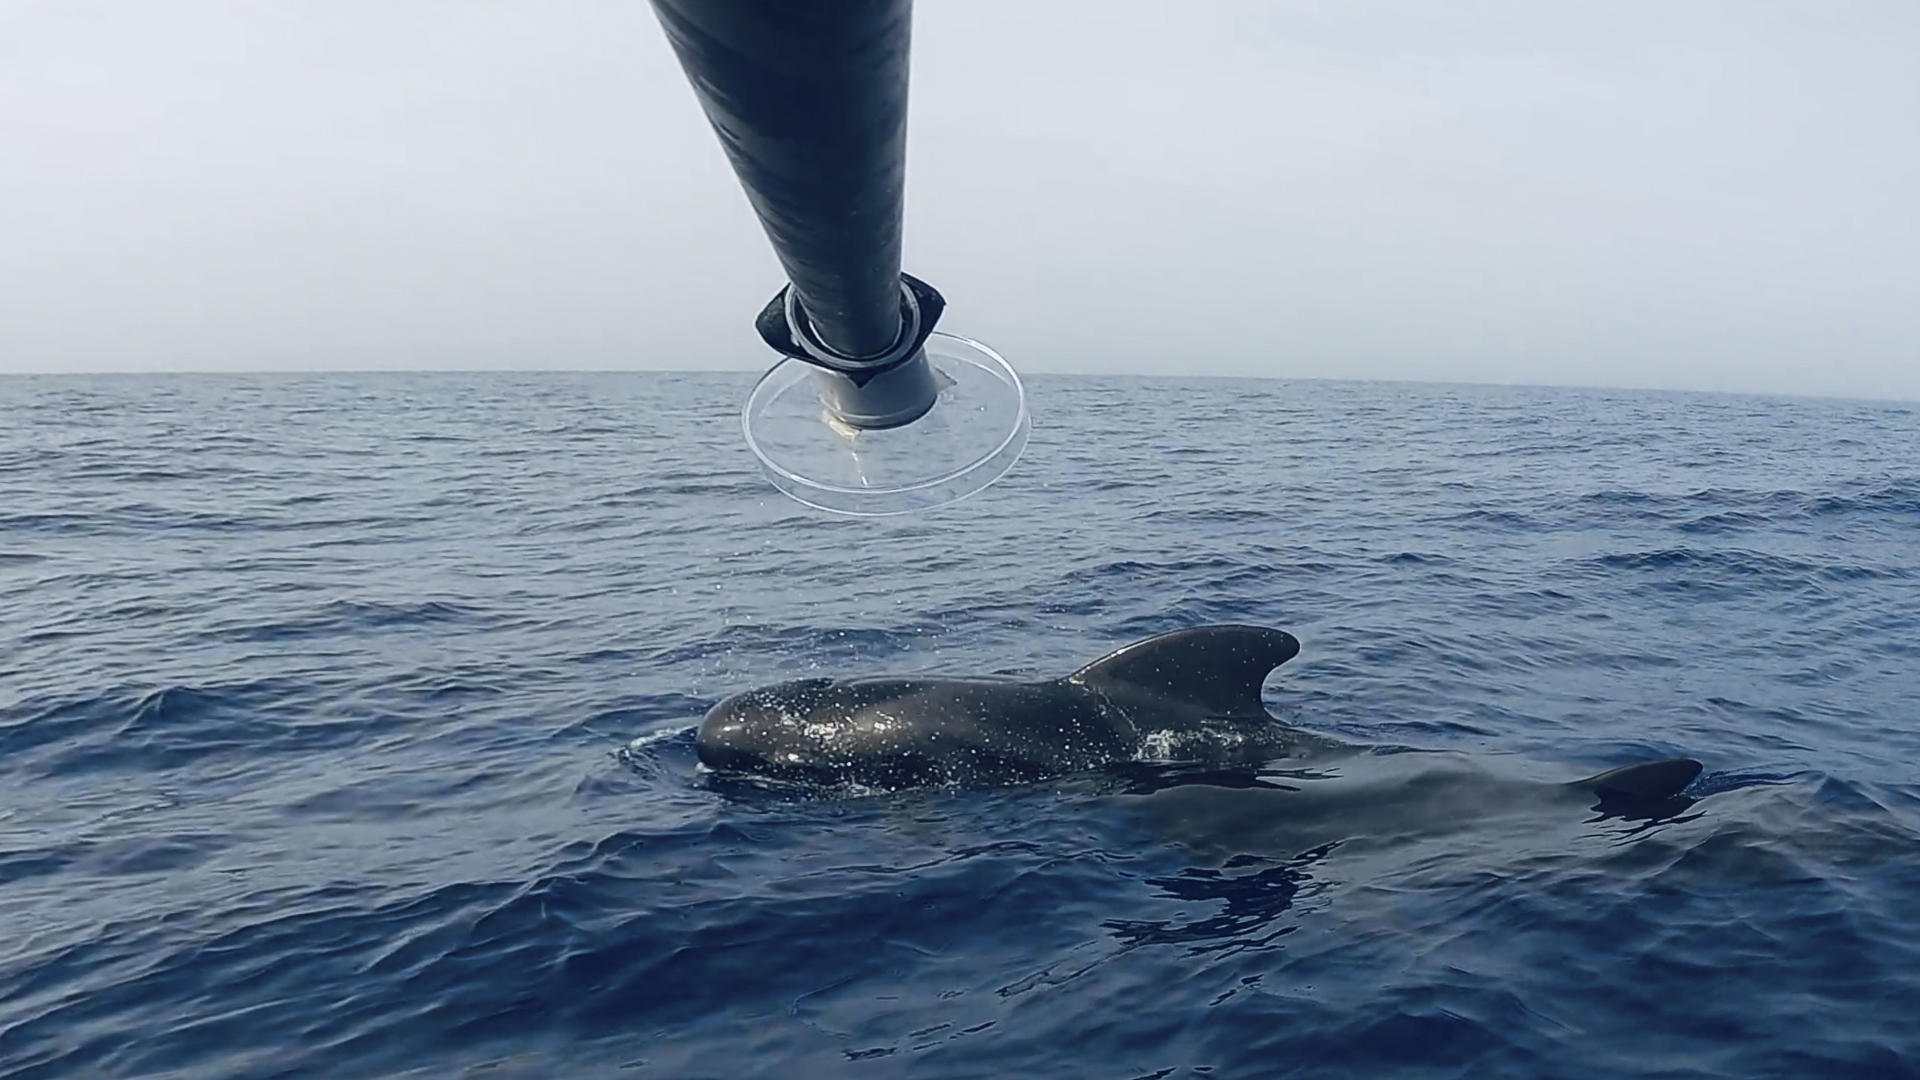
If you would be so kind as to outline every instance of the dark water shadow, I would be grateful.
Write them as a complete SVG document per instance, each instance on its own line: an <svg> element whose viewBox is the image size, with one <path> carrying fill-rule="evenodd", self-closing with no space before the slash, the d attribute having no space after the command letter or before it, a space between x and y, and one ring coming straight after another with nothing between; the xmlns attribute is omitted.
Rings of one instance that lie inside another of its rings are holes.
<svg viewBox="0 0 1920 1080"><path fill-rule="evenodd" d="M1157 945L1181 947L1186 955L1225 955L1276 948L1279 940L1299 929L1297 924L1273 926L1303 896L1313 894L1320 886L1308 872L1340 845L1331 842L1282 861L1256 855L1236 855L1219 868L1188 867L1174 874L1146 879L1159 897L1189 904L1220 904L1218 911L1198 918L1114 919L1103 924L1125 948Z"/></svg>

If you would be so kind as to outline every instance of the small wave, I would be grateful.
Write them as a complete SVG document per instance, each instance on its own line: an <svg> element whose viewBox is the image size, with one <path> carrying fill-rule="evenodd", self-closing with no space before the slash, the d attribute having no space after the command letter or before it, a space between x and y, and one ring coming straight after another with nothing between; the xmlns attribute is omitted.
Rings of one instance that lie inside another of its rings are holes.
<svg viewBox="0 0 1920 1080"><path fill-rule="evenodd" d="M1676 525L1696 531L1709 531L1716 526L1727 527L1781 523L1837 516L1866 514L1908 518L1920 517L1920 479L1903 478L1859 486L1856 490L1810 491L1793 488L1765 489L1715 487L1683 492L1655 492L1626 489L1606 489L1579 496L1582 503L1614 511L1630 511L1642 516L1660 516L1690 513L1696 516Z"/></svg>
<svg viewBox="0 0 1920 1080"><path fill-rule="evenodd" d="M1455 560L1443 555L1410 551L1404 551L1378 557L1379 561L1398 566L1443 566L1453 564Z"/></svg>
<svg viewBox="0 0 1920 1080"><path fill-rule="evenodd" d="M296 640L309 637L346 635L359 631L386 630L443 625L485 626L492 622L492 611L477 605L458 601L430 600L399 602L360 600L333 600L304 615L261 622L216 625L209 632L211 637L230 642L271 642Z"/></svg>
<svg viewBox="0 0 1920 1080"><path fill-rule="evenodd" d="M365 736L369 721L355 716L318 718L300 713L281 714L292 700L312 694L311 686L274 678L211 687L169 686L152 689L123 688L97 695L67 697L18 707L20 718L0 725L0 759L10 769L29 767L43 776L121 770L138 761L143 769L162 771L214 756L247 757L274 752L307 752L339 747Z"/></svg>
<svg viewBox="0 0 1920 1080"><path fill-rule="evenodd" d="M96 520L94 515L67 511L49 511L45 512L28 512L0 513L0 532L38 532L60 535L91 531Z"/></svg>
<svg viewBox="0 0 1920 1080"><path fill-rule="evenodd" d="M626 745L627 750L635 752L643 752L654 745L676 740L697 730L700 726L700 721L696 720L677 724L668 725L632 738Z"/></svg>
<svg viewBox="0 0 1920 1080"><path fill-rule="evenodd" d="M378 628L396 626L428 625L445 622L471 622L487 613L487 609L475 604L455 601L433 600L400 603L357 600L340 600L329 603L324 610L326 617L350 627Z"/></svg>
<svg viewBox="0 0 1920 1080"><path fill-rule="evenodd" d="M1523 512L1481 508L1476 508L1443 516L1437 520L1465 527L1484 526L1506 531L1531 532L1539 527L1539 523L1531 516Z"/></svg>
<svg viewBox="0 0 1920 1080"><path fill-rule="evenodd" d="M1748 576L1806 574L1818 569L1813 564L1798 560L1751 551L1668 548L1648 551L1605 554L1594 558L1592 564L1604 569L1645 570L1664 570L1675 569L1704 570Z"/></svg>
<svg viewBox="0 0 1920 1080"><path fill-rule="evenodd" d="M1587 565L1601 570L1662 571L1684 571L1701 576L1702 584L1710 583L1713 574L1745 578L1765 577L1781 581L1808 580L1846 581L1880 579L1902 580L1915 576L1915 571L1902 567L1878 567L1847 563L1818 563L1793 557L1745 549L1706 549L1681 547L1605 554L1586 560Z"/></svg>
<svg viewBox="0 0 1920 1080"><path fill-rule="evenodd" d="M1806 513L1816 516L1866 513L1893 515L1911 518L1920 516L1920 479L1902 479L1849 494L1829 494L1809 499L1806 504Z"/></svg>
<svg viewBox="0 0 1920 1080"><path fill-rule="evenodd" d="M1674 527L1682 532L1709 535L1716 535L1771 526L1774 520L1765 514L1743 511L1720 511L1677 523Z"/></svg>
<svg viewBox="0 0 1920 1080"><path fill-rule="evenodd" d="M1219 555L1202 558L1160 561L1117 560L1070 572L1067 576L1068 582L1085 582L1090 583L1145 578L1187 576L1222 570L1235 570L1244 567L1244 562L1229 556Z"/></svg>
<svg viewBox="0 0 1920 1080"><path fill-rule="evenodd" d="M1180 523L1205 524L1259 523L1279 520L1281 516L1278 512L1264 509L1235 507L1191 509L1162 509L1153 511L1144 516L1149 520L1161 520Z"/></svg>

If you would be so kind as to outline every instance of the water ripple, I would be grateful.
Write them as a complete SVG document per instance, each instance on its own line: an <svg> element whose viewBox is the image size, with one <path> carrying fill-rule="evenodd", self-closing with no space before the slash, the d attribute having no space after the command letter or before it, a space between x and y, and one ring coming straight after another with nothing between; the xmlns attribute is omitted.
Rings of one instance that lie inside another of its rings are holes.
<svg viewBox="0 0 1920 1080"><path fill-rule="evenodd" d="M0 383L0 888L0 1076L918 1076L1919 1076L1920 748L1920 416L1907 406L1691 395L1229 380L1033 379L1040 423L1023 466L982 498L921 519L856 522L816 517L769 492L754 473L731 420L745 378L608 375L28 377ZM773 678L895 671L1060 674L1129 639L1207 619L1278 623L1306 646L1266 691L1278 716L1336 737L1393 747L1350 769L1366 798L1302 803L1283 761L1258 770L1149 762L1039 785L840 796L721 781L695 766L690 729L719 696ZM1631 821L1552 797L1559 781L1666 754L1707 762L1685 811ZM1479 763L1487 778L1420 773L1424 749ZM1409 801L1449 776L1448 800Z"/></svg>

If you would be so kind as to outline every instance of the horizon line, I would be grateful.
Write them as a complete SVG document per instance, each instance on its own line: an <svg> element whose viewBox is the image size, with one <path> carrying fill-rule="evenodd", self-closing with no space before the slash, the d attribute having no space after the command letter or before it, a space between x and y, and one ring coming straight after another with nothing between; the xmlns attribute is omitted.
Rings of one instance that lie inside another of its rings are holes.
<svg viewBox="0 0 1920 1080"><path fill-rule="evenodd" d="M1920 404L1920 396L1864 396L1857 393L1591 383L1567 383L1378 376L1268 375L1227 372L1148 373L1039 370L1018 372L1022 380L1064 378L1158 380L1170 381L1227 380L1266 382L1344 383L1492 389L1554 390L1683 394L1900 405ZM758 376L766 368L479 367L356 368L292 368L270 369L188 367L161 369L104 368L71 370L0 370L0 378L59 378L392 376L477 375L623 375Z"/></svg>

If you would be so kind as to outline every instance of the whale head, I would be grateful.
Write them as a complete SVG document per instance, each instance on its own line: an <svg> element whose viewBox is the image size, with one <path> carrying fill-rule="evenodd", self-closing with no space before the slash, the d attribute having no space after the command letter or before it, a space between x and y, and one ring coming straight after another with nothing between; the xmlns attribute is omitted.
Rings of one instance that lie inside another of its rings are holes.
<svg viewBox="0 0 1920 1080"><path fill-rule="evenodd" d="M787 681L735 694L714 705L706 714L695 739L700 763L716 770L810 780L821 770L816 763L830 752L831 723L822 713L834 705L833 679L818 678Z"/></svg>

